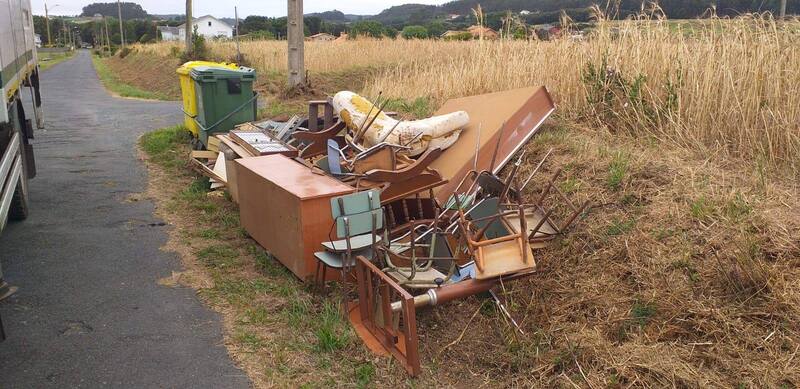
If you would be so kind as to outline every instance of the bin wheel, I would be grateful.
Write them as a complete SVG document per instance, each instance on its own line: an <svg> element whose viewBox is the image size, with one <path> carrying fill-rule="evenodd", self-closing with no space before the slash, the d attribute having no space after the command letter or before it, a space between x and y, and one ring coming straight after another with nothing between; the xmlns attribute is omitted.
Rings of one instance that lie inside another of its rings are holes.
<svg viewBox="0 0 800 389"><path fill-rule="evenodd" d="M204 150L204 146L202 142L198 139L200 138L193 138L191 142L192 149L197 151Z"/></svg>

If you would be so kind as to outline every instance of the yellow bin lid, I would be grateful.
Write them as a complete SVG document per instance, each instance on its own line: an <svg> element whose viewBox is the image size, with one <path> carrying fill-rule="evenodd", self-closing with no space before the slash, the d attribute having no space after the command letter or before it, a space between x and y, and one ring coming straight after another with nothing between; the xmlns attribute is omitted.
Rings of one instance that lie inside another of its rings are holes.
<svg viewBox="0 0 800 389"><path fill-rule="evenodd" d="M211 62L209 61L189 61L177 68L176 73L183 75L188 75L192 69L196 67L203 66L221 68L226 68L234 70L240 69L238 65L234 63Z"/></svg>

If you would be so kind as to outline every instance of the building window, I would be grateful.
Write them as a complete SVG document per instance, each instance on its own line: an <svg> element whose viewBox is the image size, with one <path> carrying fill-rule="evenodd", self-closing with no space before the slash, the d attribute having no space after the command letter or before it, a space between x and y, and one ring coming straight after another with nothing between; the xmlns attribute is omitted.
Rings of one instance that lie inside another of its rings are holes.
<svg viewBox="0 0 800 389"><path fill-rule="evenodd" d="M209 28L210 27L212 26L212 22L210 20L208 23Z"/></svg>

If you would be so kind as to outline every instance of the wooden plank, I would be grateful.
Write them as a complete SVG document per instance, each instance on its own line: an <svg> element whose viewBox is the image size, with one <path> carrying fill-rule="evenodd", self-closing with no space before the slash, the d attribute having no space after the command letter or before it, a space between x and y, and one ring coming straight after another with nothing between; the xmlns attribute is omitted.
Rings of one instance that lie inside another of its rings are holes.
<svg viewBox="0 0 800 389"><path fill-rule="evenodd" d="M202 162L197 159L193 158L189 160L192 162L192 166L200 173L216 180L221 183L225 183L226 182L223 178L218 175L210 168Z"/></svg>
<svg viewBox="0 0 800 389"><path fill-rule="evenodd" d="M218 138L213 137L209 137L208 140L207 149L211 151L218 152L219 150L219 146L220 142Z"/></svg>
<svg viewBox="0 0 800 389"><path fill-rule="evenodd" d="M191 158L202 159L207 159L211 160L212 159L216 160L218 156L219 153L217 152L205 150L194 150L190 153Z"/></svg>

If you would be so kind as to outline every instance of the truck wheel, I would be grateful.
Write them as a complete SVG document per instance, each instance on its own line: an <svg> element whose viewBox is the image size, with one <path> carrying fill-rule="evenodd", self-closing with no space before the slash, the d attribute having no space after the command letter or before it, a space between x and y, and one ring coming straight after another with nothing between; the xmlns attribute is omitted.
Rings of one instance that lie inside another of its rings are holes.
<svg viewBox="0 0 800 389"><path fill-rule="evenodd" d="M9 210L9 219L13 221L18 221L25 220L28 216L29 211L28 206L28 189L27 176L24 171L23 171L18 182Z"/></svg>

